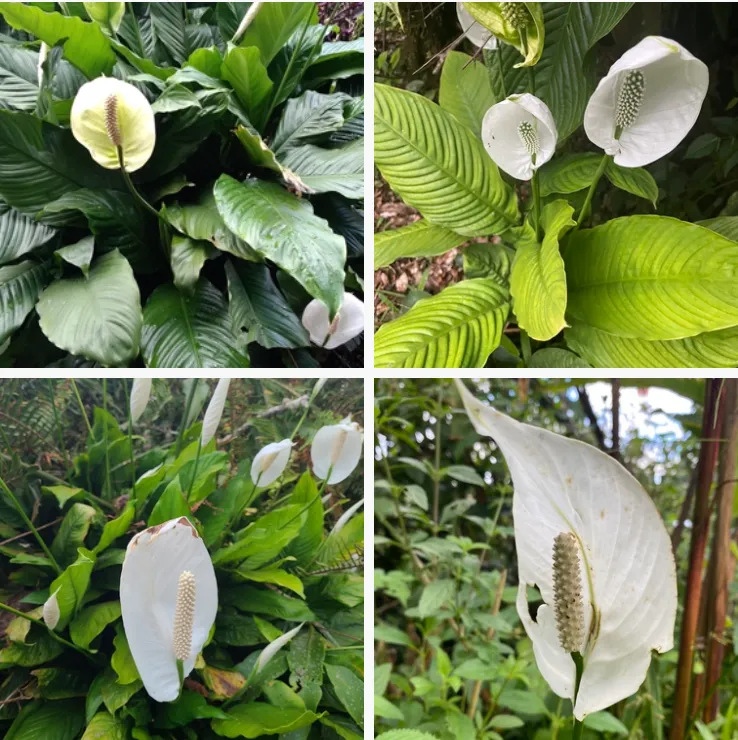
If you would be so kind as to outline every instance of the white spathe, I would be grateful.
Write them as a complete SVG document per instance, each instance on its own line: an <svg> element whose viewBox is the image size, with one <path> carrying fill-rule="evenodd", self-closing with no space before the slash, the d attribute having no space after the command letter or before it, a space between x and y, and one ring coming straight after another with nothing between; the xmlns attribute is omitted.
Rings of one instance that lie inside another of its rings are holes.
<svg viewBox="0 0 738 740"><path fill-rule="evenodd" d="M294 444L289 438L282 441L268 444L259 451L253 460L250 473L253 485L267 486L274 482L283 472L289 461L292 448Z"/></svg>
<svg viewBox="0 0 738 740"><path fill-rule="evenodd" d="M230 378L222 378L218 382L204 415L203 420L201 434L201 445L204 449L213 437L214 437L222 417L230 383Z"/></svg>
<svg viewBox="0 0 738 740"><path fill-rule="evenodd" d="M124 629L133 658L148 694L158 702L176 701L180 690L174 647L175 610L181 573L188 570L194 577L196 595L190 653L183 666L185 678L192 671L196 658L206 641L215 619L218 603L217 583L209 553L194 527L184 516L147 529L133 537L127 547L120 580L120 597Z"/></svg>
<svg viewBox="0 0 738 740"><path fill-rule="evenodd" d="M589 139L609 155L613 156L616 164L626 167L639 167L655 161L673 150L685 137L696 121L708 89L709 75L707 66L676 42L659 36L649 36L625 53L610 69L607 75L600 81L587 106L584 118L584 128ZM615 139L615 120L621 86L627 74L638 69L645 77L645 86L636 121L622 131L619 139Z"/></svg>
<svg viewBox="0 0 738 740"><path fill-rule="evenodd" d="M146 97L134 86L115 78L102 76L82 85L75 96L71 111L70 123L74 137L87 148L95 161L106 169L120 169L116 145L110 137L106 120L107 100L114 97L118 132L120 136L125 169L130 173L143 167L152 155L156 140L154 113Z"/></svg>
<svg viewBox="0 0 738 740"><path fill-rule="evenodd" d="M58 623L60 618L60 610L56 593L60 590L56 589L49 597L43 605L42 613L43 621L50 630L54 630Z"/></svg>
<svg viewBox="0 0 738 740"><path fill-rule="evenodd" d="M573 714L580 720L635 693L646 678L652 650L662 653L672 649L677 602L676 571L670 540L656 507L636 479L618 462L590 445L514 420L477 400L460 381L456 381L468 414L477 432L494 438L505 457L514 482L513 513L519 576L517 610L532 643L539 670L557 696L573 699L575 684L575 667L572 657L560 646L554 613L552 556L554 538L562 532L572 532L578 540L585 611L584 632L590 639L584 653L584 671ZM533 620L529 612L526 586L537 586L544 601ZM594 621L595 634L589 634Z"/></svg>
<svg viewBox="0 0 738 740"><path fill-rule="evenodd" d="M346 479L356 467L361 457L363 442L363 432L357 423L353 422L347 417L338 424L325 426L319 429L314 438L311 447L311 457L315 474L322 479L327 479L328 484L338 483Z"/></svg>
<svg viewBox="0 0 738 740"><path fill-rule="evenodd" d="M456 7L458 20L464 34L473 45L490 50L496 49L498 41L494 34L473 18L473 17L465 8L463 2L457 0Z"/></svg>
<svg viewBox="0 0 738 740"><path fill-rule="evenodd" d="M130 413L132 423L136 423L144 411L149 401L152 385L152 378L138 378L134 379L131 391L130 400Z"/></svg>
<svg viewBox="0 0 738 740"><path fill-rule="evenodd" d="M530 180L535 170L551 159L555 151L557 140L557 130L552 114L544 102L529 93L513 95L489 108L482 121L482 140L487 152L500 169L519 180ZM535 143L535 164L531 150L521 133L521 128L531 130Z"/></svg>
<svg viewBox="0 0 738 740"><path fill-rule="evenodd" d="M274 656L283 647L300 631L304 624L302 623L295 628L283 634L267 645L260 654L256 666L256 673L260 672Z"/></svg>
<svg viewBox="0 0 738 740"><path fill-rule="evenodd" d="M313 299L305 308L302 317L302 324L309 333L311 341L317 345L329 349L333 349L351 340L363 332L364 324L364 305L362 301L351 293L346 292L340 309L332 323L330 320L328 306L318 299Z"/></svg>

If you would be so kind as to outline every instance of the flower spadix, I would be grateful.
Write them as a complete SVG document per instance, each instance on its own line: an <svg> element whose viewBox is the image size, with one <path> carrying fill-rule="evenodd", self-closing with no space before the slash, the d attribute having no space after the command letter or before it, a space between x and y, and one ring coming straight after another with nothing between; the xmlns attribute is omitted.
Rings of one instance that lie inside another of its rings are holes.
<svg viewBox="0 0 738 740"><path fill-rule="evenodd" d="M318 299L313 299L305 308L302 317L302 324L308 331L312 342L327 349L333 349L351 340L363 332L364 322L364 305L362 301L351 293L346 292L340 309L331 322L327 305Z"/></svg>
<svg viewBox="0 0 738 740"><path fill-rule="evenodd" d="M132 538L127 548L120 581L120 596L124 629L132 655L147 692L157 702L175 701L181 691L176 660L182 660L185 677L192 671L196 658L206 641L216 615L218 600L216 579L208 551L192 524L184 516L147 529Z"/></svg>
<svg viewBox="0 0 738 740"><path fill-rule="evenodd" d="M128 173L142 168L153 154L156 138L154 113L145 96L134 86L115 78L99 77L83 85L79 89L72 105L70 122L73 134L78 141L87 148L95 161L106 169L119 169L118 146L122 149L124 165Z"/></svg>
<svg viewBox="0 0 738 740"><path fill-rule="evenodd" d="M474 46L491 50L497 48L497 39L492 32L483 26L468 12L461 1L456 1L456 7L458 20L464 34Z"/></svg>
<svg viewBox="0 0 738 740"><path fill-rule="evenodd" d="M267 486L274 482L281 475L288 464L292 448L294 443L289 438L279 442L271 443L262 448L255 457L252 463L250 474L254 485Z"/></svg>
<svg viewBox="0 0 738 740"><path fill-rule="evenodd" d="M576 672L572 651L583 655L583 674L573 713L580 720L635 693L647 675L652 649L662 653L672 648L677 599L675 566L669 538L657 510L644 490L623 466L594 447L512 419L481 403L457 380L464 405L477 433L494 438L506 459L514 484L513 513L519 574L517 611L532 642L538 669L559 697L574 699ZM538 587L543 602L533 619L529 613L528 587Z"/></svg>
<svg viewBox="0 0 738 740"><path fill-rule="evenodd" d="M325 426L319 429L313 440L310 453L315 474L322 479L327 479L327 483L332 484L340 482L347 478L356 467L361 457L363 442L363 434L360 426L348 417L338 424Z"/></svg>
<svg viewBox="0 0 738 740"><path fill-rule="evenodd" d="M659 36L649 36L625 53L610 69L608 73L600 82L588 103L584 118L584 128L589 139L613 157L616 164L626 167L637 167L653 162L673 150L684 138L696 121L708 89L709 77L707 66L676 42Z"/></svg>
<svg viewBox="0 0 738 740"><path fill-rule="evenodd" d="M530 180L534 172L554 155L557 139L557 130L551 112L543 101L528 93L513 95L489 108L482 121L482 140L486 150L498 167L513 177L522 180Z"/></svg>

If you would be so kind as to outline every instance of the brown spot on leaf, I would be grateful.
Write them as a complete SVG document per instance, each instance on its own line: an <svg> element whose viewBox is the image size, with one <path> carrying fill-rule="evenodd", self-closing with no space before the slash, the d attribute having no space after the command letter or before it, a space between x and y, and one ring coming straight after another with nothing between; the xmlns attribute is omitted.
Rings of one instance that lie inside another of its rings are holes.
<svg viewBox="0 0 738 740"><path fill-rule="evenodd" d="M600 511L600 518L603 519L605 518L605 511L604 509Z"/></svg>
<svg viewBox="0 0 738 740"><path fill-rule="evenodd" d="M227 699L232 697L246 685L246 678L241 674L235 671L230 671L218 669L207 666L200 672L206 685L216 699Z"/></svg>

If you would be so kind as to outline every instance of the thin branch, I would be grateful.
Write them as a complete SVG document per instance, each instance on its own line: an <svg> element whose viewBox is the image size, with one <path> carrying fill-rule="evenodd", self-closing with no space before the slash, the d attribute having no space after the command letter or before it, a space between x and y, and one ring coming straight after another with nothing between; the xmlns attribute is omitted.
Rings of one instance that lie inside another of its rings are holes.
<svg viewBox="0 0 738 740"><path fill-rule="evenodd" d="M600 427L599 422L591 404L589 397L584 386L577 386L580 402L585 415L589 421L597 442L598 447L604 452L609 453L609 449L605 437L604 433Z"/></svg>

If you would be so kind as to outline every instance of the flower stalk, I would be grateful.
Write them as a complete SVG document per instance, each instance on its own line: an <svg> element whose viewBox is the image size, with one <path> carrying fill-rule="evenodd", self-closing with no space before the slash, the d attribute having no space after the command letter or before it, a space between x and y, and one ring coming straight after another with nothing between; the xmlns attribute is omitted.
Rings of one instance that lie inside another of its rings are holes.
<svg viewBox="0 0 738 740"><path fill-rule="evenodd" d="M589 215L591 205L595 190L609 163L612 158L609 154L604 154L597 171L588 191L583 205L577 220L576 228L579 228Z"/></svg>

